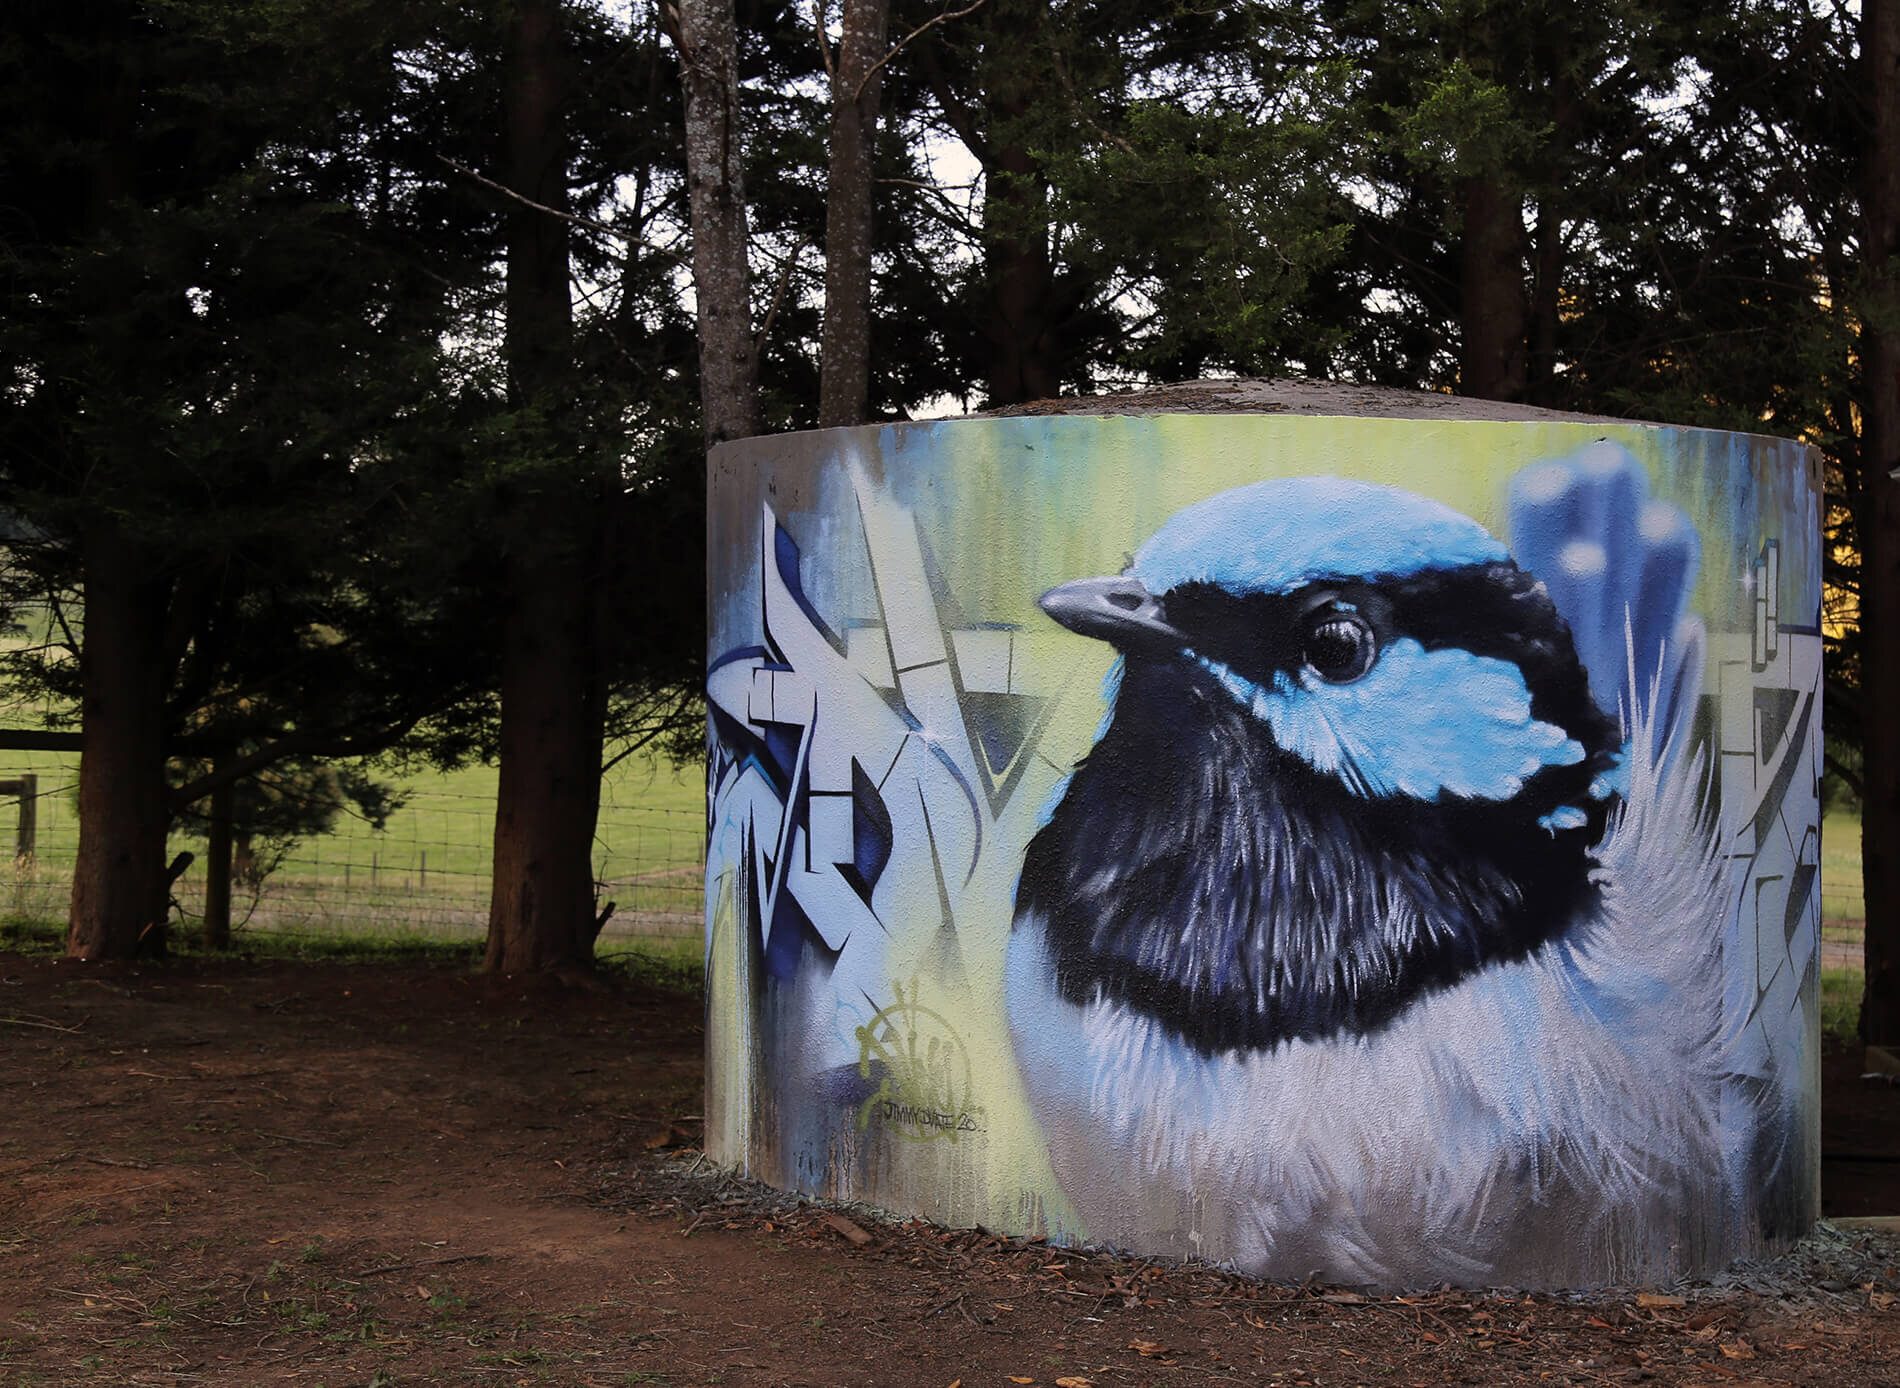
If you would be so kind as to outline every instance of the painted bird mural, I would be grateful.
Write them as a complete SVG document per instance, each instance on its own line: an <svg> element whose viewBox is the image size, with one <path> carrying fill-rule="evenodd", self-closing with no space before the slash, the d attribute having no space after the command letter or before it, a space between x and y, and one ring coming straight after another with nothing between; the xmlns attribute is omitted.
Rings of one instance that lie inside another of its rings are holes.
<svg viewBox="0 0 1900 1388"><path fill-rule="evenodd" d="M1050 617L1119 651L1103 726L1026 849L1006 964L1010 1034L1062 1193L1091 1237L1204 1257L1265 1276L1387 1287L1640 1280L1649 1269L1719 1261L1743 1246L1735 1092L1723 1024L1719 952L1725 908L1700 764L1655 730L1658 676L1597 679L1624 692L1606 709L1548 587L1478 523L1444 505L1396 488L1314 476L1242 486L1177 512L1117 576L1066 582L1040 599Z"/></svg>

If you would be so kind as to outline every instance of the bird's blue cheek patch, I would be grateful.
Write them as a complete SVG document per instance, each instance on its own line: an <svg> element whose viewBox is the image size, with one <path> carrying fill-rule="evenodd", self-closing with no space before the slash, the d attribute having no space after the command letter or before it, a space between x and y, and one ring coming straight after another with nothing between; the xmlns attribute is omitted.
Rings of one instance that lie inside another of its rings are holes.
<svg viewBox="0 0 1900 1388"><path fill-rule="evenodd" d="M1348 684L1331 684L1309 671L1298 678L1279 672L1271 689L1252 683L1219 662L1195 657L1234 698L1270 725L1276 744L1365 797L1402 795L1429 802L1446 795L1501 801L1519 794L1526 780L1545 767L1575 765L1586 756L1583 746L1557 726L1532 717L1530 693L1516 664L1455 649L1427 650L1408 637L1390 643L1365 677Z"/></svg>
<svg viewBox="0 0 1900 1388"><path fill-rule="evenodd" d="M1608 801L1613 795L1627 797L1629 776L1626 750L1617 754L1615 762L1610 768L1594 777L1587 792L1590 799L1599 802ZM1584 809L1571 805L1563 805L1538 818L1538 824L1554 836L1557 832L1585 828L1589 822L1589 815Z"/></svg>
<svg viewBox="0 0 1900 1388"><path fill-rule="evenodd" d="M1588 791L1591 798L1600 801L1609 799L1612 795L1627 798L1629 793L1628 749L1626 745L1616 756L1614 765L1594 778Z"/></svg>
<svg viewBox="0 0 1900 1388"><path fill-rule="evenodd" d="M1561 806L1547 814L1540 817L1538 821L1539 826L1554 834L1561 830L1568 830L1586 827L1588 823L1588 817L1585 811L1576 807L1566 805Z"/></svg>

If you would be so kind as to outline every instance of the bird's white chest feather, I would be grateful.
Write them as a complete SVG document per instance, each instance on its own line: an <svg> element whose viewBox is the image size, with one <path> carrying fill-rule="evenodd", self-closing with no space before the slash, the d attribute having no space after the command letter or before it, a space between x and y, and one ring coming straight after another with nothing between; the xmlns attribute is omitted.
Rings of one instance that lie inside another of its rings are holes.
<svg viewBox="0 0 1900 1388"><path fill-rule="evenodd" d="M1058 1180L1094 1238L1229 1262L1256 1274L1382 1285L1566 1280L1663 1263L1679 1240L1720 1238L1719 1231L1684 1224L1722 1178L1710 1051L1716 998L1678 993L1671 979L1601 955L1618 943L1610 931L1587 943L1554 943L1527 959L1490 968L1416 1003L1379 1032L1203 1056L1155 1020L1114 1002L1078 1006L1055 995L1039 922L1021 921L1011 940L1008 987L1012 1033Z"/></svg>

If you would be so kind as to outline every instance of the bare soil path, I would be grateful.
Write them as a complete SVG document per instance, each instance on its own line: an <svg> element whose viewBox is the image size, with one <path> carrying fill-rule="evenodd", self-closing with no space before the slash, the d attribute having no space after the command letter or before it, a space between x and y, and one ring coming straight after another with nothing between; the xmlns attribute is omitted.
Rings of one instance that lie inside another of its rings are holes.
<svg viewBox="0 0 1900 1388"><path fill-rule="evenodd" d="M1900 1241L1835 1240L1831 1261L1774 1266L1738 1287L1572 1299L1444 1292L1406 1299L1242 1283L1209 1270L1165 1267L819 1210L696 1170L701 1042L698 1001L685 993L491 981L437 968L199 961L117 968L0 954L0 1385L183 1384L739 1384L1102 1385L1683 1382L1900 1386ZM1853 1088L1855 1150L1900 1150L1900 1090ZM1871 1194L1843 1177L1854 1200L1879 1201L1895 1168L1871 1162ZM1829 1083L1858 1085L1851 1058L1835 1058Z"/></svg>

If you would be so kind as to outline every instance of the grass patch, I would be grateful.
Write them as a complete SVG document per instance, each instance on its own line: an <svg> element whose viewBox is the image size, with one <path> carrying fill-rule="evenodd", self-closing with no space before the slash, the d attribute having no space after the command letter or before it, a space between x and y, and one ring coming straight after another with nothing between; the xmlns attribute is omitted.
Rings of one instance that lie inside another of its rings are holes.
<svg viewBox="0 0 1900 1388"><path fill-rule="evenodd" d="M173 927L169 947L171 956L182 959L250 958L255 960L303 963L416 965L472 971L480 965L485 945L482 938L445 938L433 935L338 931L332 934L310 935L261 931L241 933L229 952L207 951L196 937ZM651 935L604 941L597 953L597 967L608 978L663 991L694 992L704 985L704 961L699 940ZM34 957L58 957L64 953L66 928L63 922L19 917L0 918L0 948Z"/></svg>
<svg viewBox="0 0 1900 1388"><path fill-rule="evenodd" d="M379 933L288 934L269 931L250 931L237 935L229 952L206 950L197 938L173 928L170 948L174 955L189 958L223 958L235 956L291 962L354 964L399 964L471 969L481 963L484 941L399 932Z"/></svg>
<svg viewBox="0 0 1900 1388"><path fill-rule="evenodd" d="M1823 962L1820 978L1821 1028L1824 1036L1849 1045L1858 1041L1859 1014L1864 990L1864 971L1859 965L1839 963L1829 967L1826 959L1860 958L1865 927L1863 887L1861 826L1857 814L1838 810L1823 817L1821 874Z"/></svg>
<svg viewBox="0 0 1900 1388"><path fill-rule="evenodd" d="M697 938L638 937L627 941L617 941L597 952L597 963L602 972L648 987L668 991L695 992L703 989L705 976L703 946Z"/></svg>
<svg viewBox="0 0 1900 1388"><path fill-rule="evenodd" d="M1857 968L1823 968L1820 978L1820 999L1821 1027L1824 1036L1846 1043L1858 1041L1859 1014L1864 990L1864 972Z"/></svg>
<svg viewBox="0 0 1900 1388"><path fill-rule="evenodd" d="M439 936L383 933L304 935L263 931L239 933L230 951L207 951L197 936L180 930L175 920L168 941L168 952L174 958L247 958L294 962L349 963L399 963L471 968L480 963L484 942L479 939L446 939ZM32 956L58 956L64 953L66 926L60 921L15 917L0 919L0 947Z"/></svg>
<svg viewBox="0 0 1900 1388"><path fill-rule="evenodd" d="M1865 916L1862 882L1862 858L1861 827L1858 816L1850 812L1838 811L1825 815L1822 828L1821 880L1823 918L1830 926L1859 928Z"/></svg>
<svg viewBox="0 0 1900 1388"><path fill-rule="evenodd" d="M63 954L64 949L65 925L59 921L27 916L8 915L0 918L0 947L31 956L47 956Z"/></svg>

